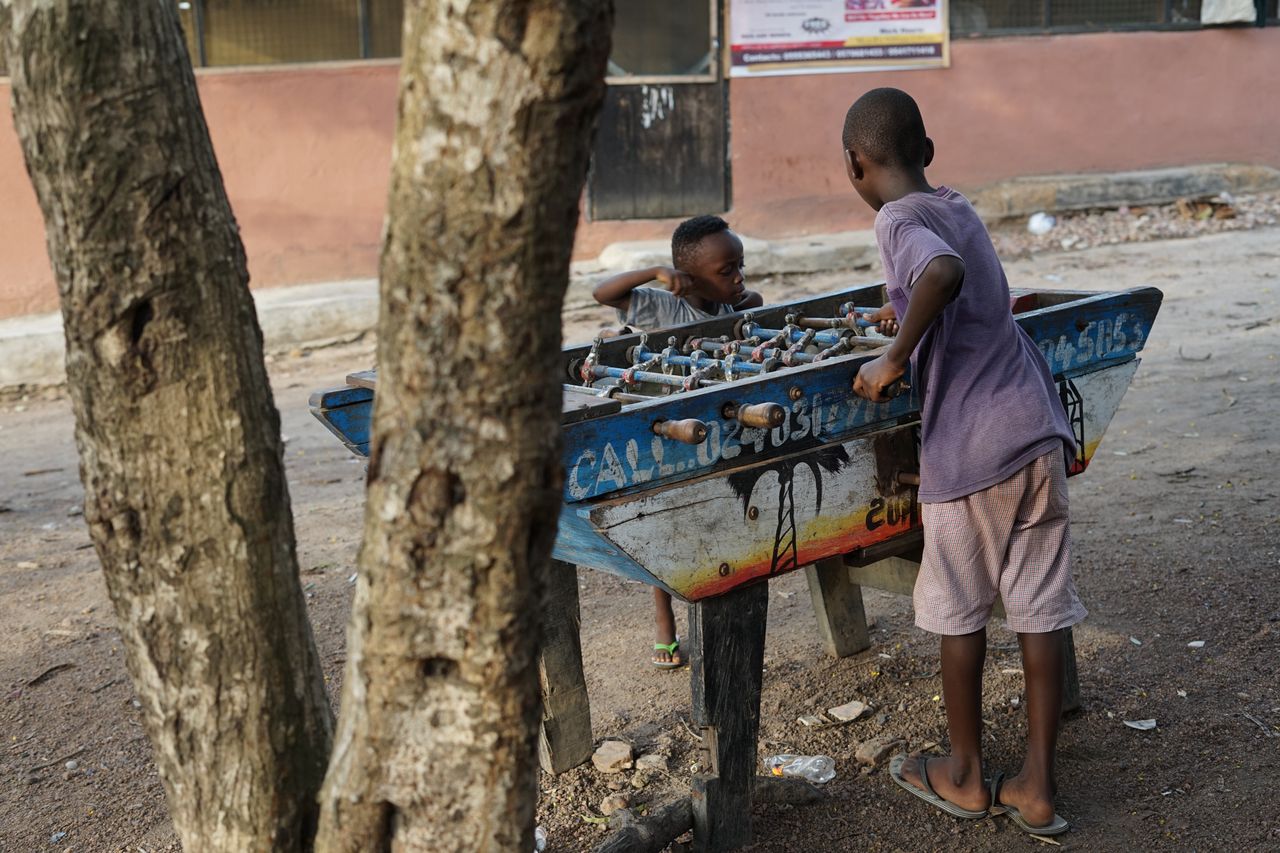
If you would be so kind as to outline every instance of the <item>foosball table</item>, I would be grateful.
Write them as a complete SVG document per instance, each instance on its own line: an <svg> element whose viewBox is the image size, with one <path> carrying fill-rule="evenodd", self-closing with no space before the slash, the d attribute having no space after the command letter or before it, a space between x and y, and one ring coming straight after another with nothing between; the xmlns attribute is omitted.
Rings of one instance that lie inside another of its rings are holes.
<svg viewBox="0 0 1280 853"><path fill-rule="evenodd" d="M805 567L823 640L831 654L845 657L870 647L860 587L910 593L923 541L917 500L919 400L910 387L880 405L851 394L858 368L890 343L859 317L885 304L884 286L877 284L564 349L561 362L564 488L541 651L544 710L539 752L545 770L557 773L588 760L593 744L581 657L576 566L590 567L662 588L690 604L687 648L692 652L692 715L705 751L693 782L694 838L698 849L725 850L749 843L751 791L754 779L769 578ZM1049 363L1078 445L1069 473L1085 471L1129 384L1161 303L1160 290L1143 288L1116 292L1014 291L1010 309ZM348 375L346 385L313 394L312 412L356 454L367 456L376 372ZM1073 652L1068 663L1067 706L1078 704Z"/></svg>

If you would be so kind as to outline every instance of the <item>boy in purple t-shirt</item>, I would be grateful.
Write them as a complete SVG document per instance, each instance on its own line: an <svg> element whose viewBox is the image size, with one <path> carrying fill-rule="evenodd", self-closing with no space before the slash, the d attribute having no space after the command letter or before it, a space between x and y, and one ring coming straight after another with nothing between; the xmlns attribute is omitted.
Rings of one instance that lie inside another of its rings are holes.
<svg viewBox="0 0 1280 853"><path fill-rule="evenodd" d="M890 764L891 775L899 785L956 817L973 818L1005 812L1024 830L1046 836L1068 830L1068 824L1054 813L1054 759L1061 706L1066 629L1086 616L1072 582L1065 458L1073 458L1074 440L1045 360L1011 315L1008 283L985 228L966 198L946 187L932 188L923 174L935 153L915 101L903 91L876 88L857 100L847 113L843 134L847 172L854 189L877 213L875 226L891 304L868 319L900 318L900 328L887 353L863 365L853 385L856 394L874 401L884 400L884 389L912 368L912 383L921 398L920 498L925 539L924 554L914 593L917 626L941 635L942 674L952 752L948 757L899 756ZM1002 598L1010 628L1018 633L1026 677L1028 728L1026 758L1017 776L984 782L981 747L981 680L986 648L986 627L997 594Z"/></svg>

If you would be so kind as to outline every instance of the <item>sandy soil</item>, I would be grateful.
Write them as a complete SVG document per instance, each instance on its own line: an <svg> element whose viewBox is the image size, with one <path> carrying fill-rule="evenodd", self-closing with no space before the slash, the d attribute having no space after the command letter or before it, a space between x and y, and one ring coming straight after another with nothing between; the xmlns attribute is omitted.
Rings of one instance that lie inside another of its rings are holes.
<svg viewBox="0 0 1280 853"><path fill-rule="evenodd" d="M1007 266L1014 286L1102 290L1151 284L1167 295L1137 375L1091 469L1071 485L1078 585L1092 616L1076 632L1085 709L1065 723L1061 742L1059 810L1075 827L1060 845L1076 850L1280 850L1280 813L1273 786L1280 749L1280 583L1280 528L1278 355L1280 351L1280 229L1024 257ZM69 404L55 395L0 403L0 772L0 851L156 851L178 849L126 675L106 593L82 520ZM859 657L831 661L821 651L804 578L797 572L771 586L760 753L830 754L838 769L822 805L757 808L755 850L1002 850L1040 847L1001 818L961 824L897 790L883 771L861 772L853 757L859 743L876 735L900 735L914 748L946 743L936 641L913 627L907 599L868 591L875 646ZM686 791L692 759L687 672L658 672L648 666L651 606L647 588L602 574L582 571L583 646L596 737L624 737L642 752L667 752L669 768L634 788L632 772L610 778L587 767L541 781L539 816L554 851L588 850L606 831L590 821L613 785L629 793L637 809ZM308 393L371 363L370 345L274 355L271 374L282 414L303 577L331 690L338 684L360 523L362 467L306 411ZM992 633L985 706L989 764L1016 768L1023 725L1019 663L1013 636L1001 629ZM875 271L756 282L771 301L872 280ZM876 713L847 726L813 731L795 720L852 699L873 703ZM580 341L608 318L603 312L581 311L567 317L566 338ZM1156 718L1151 733L1125 727L1123 720Z"/></svg>

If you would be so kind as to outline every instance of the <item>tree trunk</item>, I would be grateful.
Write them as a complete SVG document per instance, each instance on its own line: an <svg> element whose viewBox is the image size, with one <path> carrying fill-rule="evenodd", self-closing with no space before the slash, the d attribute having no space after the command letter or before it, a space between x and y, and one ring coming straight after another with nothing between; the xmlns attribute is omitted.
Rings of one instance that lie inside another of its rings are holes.
<svg viewBox="0 0 1280 853"><path fill-rule="evenodd" d="M387 231L382 254L378 389L371 446L364 541L348 643L348 661L335 750L322 796L320 850L531 850L536 774L538 600L563 493L559 449L561 306L594 122L601 100L612 15L609 0L424 0L408 6Z"/></svg>
<svg viewBox="0 0 1280 853"><path fill-rule="evenodd" d="M216 164L172 0L15 0L7 45L16 126L46 224L48 249L58 283L67 345L67 367L90 533L103 569L174 823L187 851L297 850L308 846L317 820L316 800L331 737L331 720L298 576L277 414L269 388L242 247Z"/></svg>

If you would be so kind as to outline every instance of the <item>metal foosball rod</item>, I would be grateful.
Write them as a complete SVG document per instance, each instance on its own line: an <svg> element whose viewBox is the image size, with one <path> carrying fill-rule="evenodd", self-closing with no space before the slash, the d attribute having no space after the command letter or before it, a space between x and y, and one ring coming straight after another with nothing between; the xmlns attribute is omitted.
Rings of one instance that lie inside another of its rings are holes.
<svg viewBox="0 0 1280 853"><path fill-rule="evenodd" d="M741 341L717 341L699 340L697 344L699 350L706 352L719 359L723 359L728 355L745 356L749 359L753 353L757 352L757 348L749 344L743 347ZM787 350L766 347L759 350L761 359L766 360L782 356ZM816 358L816 354L795 352L792 359L794 363L810 363ZM759 369L761 365L752 361L747 361L742 364L750 364Z"/></svg>
<svg viewBox="0 0 1280 853"><path fill-rule="evenodd" d="M616 400L624 404L647 402L657 399L662 399L664 395L646 395L633 393L622 390L624 385L610 385L603 388L598 392L600 396Z"/></svg>
<svg viewBox="0 0 1280 853"><path fill-rule="evenodd" d="M813 342L818 344L832 345L842 340L847 340L851 346L877 346L891 342L889 338L874 338L858 335L852 335L845 331L828 330L824 331L816 331L811 329L807 331L793 331L790 336L793 342L801 340L808 334L813 333ZM745 339L754 337L767 340L779 336L784 330L762 328L751 324L744 323L741 330L741 334Z"/></svg>
<svg viewBox="0 0 1280 853"><path fill-rule="evenodd" d="M856 306L850 303L843 303L838 310L838 313L844 316L851 314L860 315L870 313L874 313L880 310L882 306Z"/></svg>
<svg viewBox="0 0 1280 853"><path fill-rule="evenodd" d="M813 342L818 344L833 345L843 340L851 346L877 346L890 344L891 339L882 337L869 337L861 335L851 335L846 332L824 331L815 332L811 329L814 334ZM751 332L753 337L766 338L771 338L779 334L780 330L753 328ZM793 342L800 341L807 332L793 332L791 338Z"/></svg>
<svg viewBox="0 0 1280 853"><path fill-rule="evenodd" d="M756 338L767 340L778 338L785 339L789 337L791 341L798 341L810 335L815 343L829 346L838 342L842 337L846 336L846 332L833 330L822 331L793 329L788 337L786 329L770 329L761 327L752 321L743 321L738 330L738 336L743 339Z"/></svg>
<svg viewBox="0 0 1280 853"><path fill-rule="evenodd" d="M761 372L768 373L781 367L789 367L820 362L832 357L850 352L852 347L842 344L838 344L816 353L796 352L774 348L752 349L749 358L758 356L760 362L746 361L735 363L735 370L742 372L751 372L741 369L750 364L762 368ZM704 341L700 346L714 355L725 351L724 346Z"/></svg>
<svg viewBox="0 0 1280 853"><path fill-rule="evenodd" d="M832 345L831 349L846 350L859 347L870 349L890 345L892 338L874 338L859 336L846 336ZM741 342L721 342L704 340L699 342L699 348L713 355L727 351L735 343L741 345ZM824 360L839 353L831 352L824 356L822 352L818 353L794 352L793 361L797 363L807 363ZM765 348L761 353L762 359L781 357L788 351L777 348ZM745 349L752 350L749 344Z"/></svg>
<svg viewBox="0 0 1280 853"><path fill-rule="evenodd" d="M722 381L699 377L691 377L669 374L600 365L593 365L582 370L594 379L607 378L621 379L628 384L657 384L679 388L683 388L693 380L694 387L722 384Z"/></svg>
<svg viewBox="0 0 1280 853"><path fill-rule="evenodd" d="M701 358L695 355L667 355L662 357L661 362L672 366L687 367L694 369L700 369L709 366L718 367L723 370L728 366L731 372L749 373L753 374L763 372L763 368L760 364L742 360L736 360L730 365L723 363L728 360L720 357L712 358ZM642 350L638 350L635 356L642 362L646 362L656 354Z"/></svg>
<svg viewBox="0 0 1280 853"><path fill-rule="evenodd" d="M788 315L786 319L787 323L807 329L831 330L838 329L847 329L851 330L873 328L879 324L863 319L861 315L879 309L870 309L863 307L852 307L850 311L842 311L842 315L837 317L806 317L802 315Z"/></svg>

